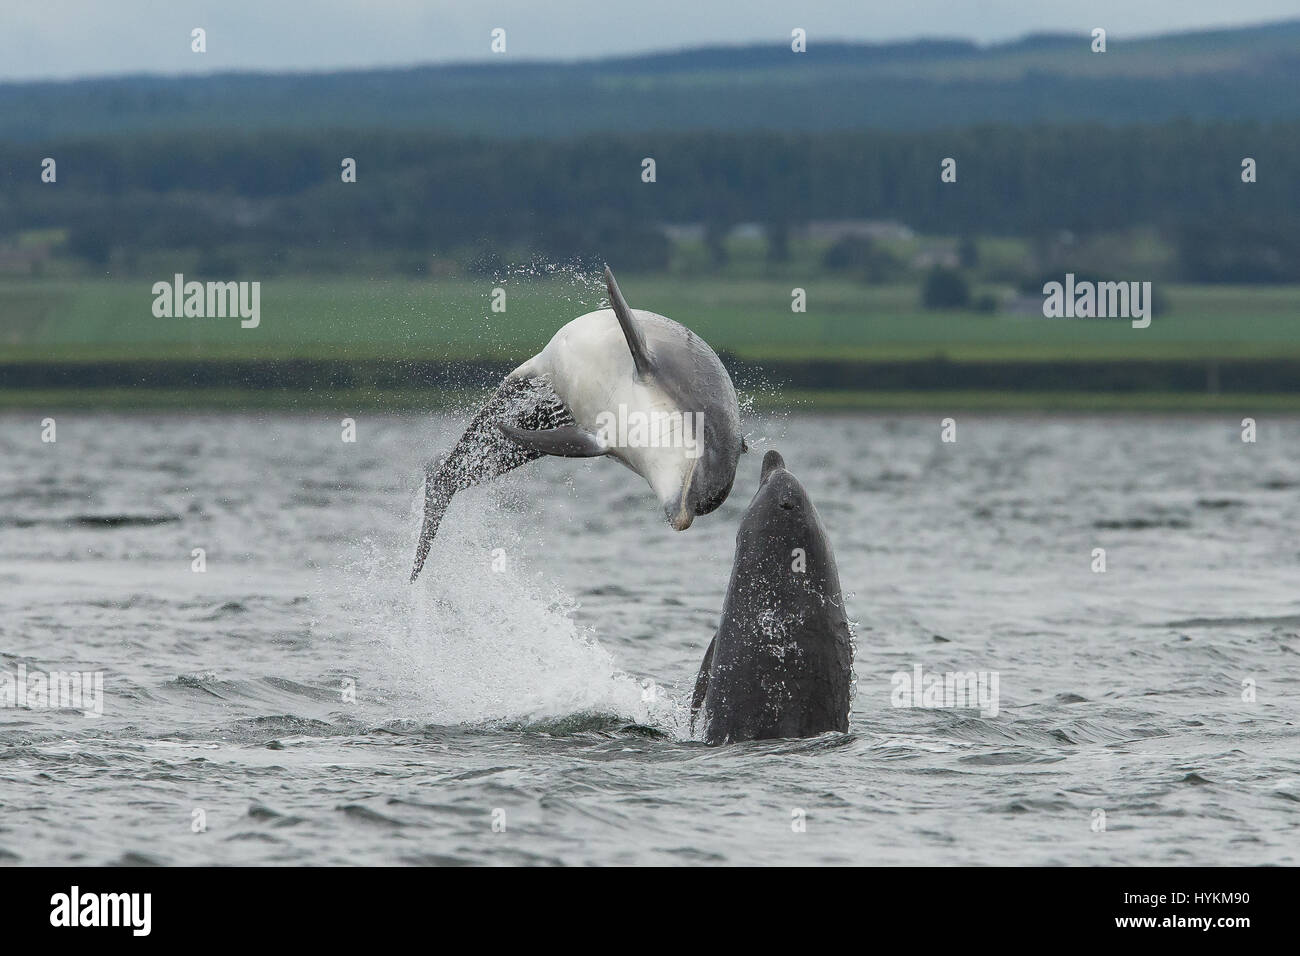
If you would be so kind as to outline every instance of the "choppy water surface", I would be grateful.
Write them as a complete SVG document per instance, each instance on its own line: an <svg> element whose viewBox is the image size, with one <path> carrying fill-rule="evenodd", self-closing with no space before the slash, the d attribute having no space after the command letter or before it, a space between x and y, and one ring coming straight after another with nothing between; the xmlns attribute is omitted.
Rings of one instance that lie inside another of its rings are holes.
<svg viewBox="0 0 1300 956"><path fill-rule="evenodd" d="M103 713L0 709L0 860L23 863L1104 863L1295 864L1300 853L1300 470L1300 422L1261 420L1258 444L1242 444L1235 418L960 418L957 444L940 443L938 415L750 418L748 455L728 504L681 535L670 531L642 480L612 462L542 460L454 502L418 586L406 584L418 522L420 462L455 438L457 419L357 414L357 442L342 443L339 415L57 415L57 443L41 443L40 414L0 416L0 670L104 670ZM681 709L719 615L737 526L767 446L781 449L829 527L858 636L851 734L713 748L687 739ZM997 671L999 712L892 707L891 675L921 665L926 672ZM1106 548L1106 573L1093 573L1093 548ZM191 570L195 548L205 550L206 572Z"/></svg>

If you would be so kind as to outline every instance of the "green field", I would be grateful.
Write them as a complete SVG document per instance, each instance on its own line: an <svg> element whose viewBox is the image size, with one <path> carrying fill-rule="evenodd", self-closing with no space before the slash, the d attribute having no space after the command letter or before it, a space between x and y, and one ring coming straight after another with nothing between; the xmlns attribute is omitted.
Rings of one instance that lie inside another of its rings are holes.
<svg viewBox="0 0 1300 956"><path fill-rule="evenodd" d="M1006 391L849 391L792 389L749 391L740 389L746 411L907 413L939 413L945 415L973 412L991 412L1008 414L1081 413L1127 415L1137 412L1155 414L1300 415L1300 394L1125 393ZM441 408L463 410L479 406L488 390L386 389L335 389L326 391L210 389L66 388L0 390L0 411L34 409L156 410L166 412L237 410L300 411L376 410L417 412Z"/></svg>
<svg viewBox="0 0 1300 956"><path fill-rule="evenodd" d="M269 279L261 283L261 326L242 330L238 319L154 318L150 280L7 280L0 282L0 360L11 362L136 360L475 359L520 360L538 349L564 321L600 305L604 288L591 277L558 279L454 280ZM921 308L916 285L874 286L841 278L781 279L626 276L620 281L632 306L661 312L687 324L720 351L759 362L817 359L904 360L942 356L955 360L1300 359L1300 287L1160 285L1170 310L1143 330L1121 320L1048 320L1035 315L927 311ZM796 283L807 290L808 311L802 315L790 311L791 289ZM506 312L490 311L492 288L506 289Z"/></svg>

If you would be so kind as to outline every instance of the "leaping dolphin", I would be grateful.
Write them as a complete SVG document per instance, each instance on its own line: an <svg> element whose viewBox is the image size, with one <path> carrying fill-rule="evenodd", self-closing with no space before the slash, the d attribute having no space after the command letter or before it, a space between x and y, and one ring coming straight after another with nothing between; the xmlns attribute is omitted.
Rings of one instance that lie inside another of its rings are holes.
<svg viewBox="0 0 1300 956"><path fill-rule="evenodd" d="M781 454L771 449L763 459L760 485L738 529L736 553L719 629L706 652L693 693L690 728L701 722L703 740L713 744L759 739L813 736L828 731L847 732L852 674L852 644L835 561L820 518L799 481L785 467Z"/></svg>
<svg viewBox="0 0 1300 956"><path fill-rule="evenodd" d="M657 313L630 309L607 265L605 276L611 307L580 316L562 327L541 351L511 372L471 422L449 454L435 467L427 469L424 517L411 579L417 578L453 494L540 457L613 457L645 478L660 501L669 525L681 532L698 516L713 512L730 494L740 453L747 450L741 435L736 393L729 374L713 350L689 329Z"/></svg>

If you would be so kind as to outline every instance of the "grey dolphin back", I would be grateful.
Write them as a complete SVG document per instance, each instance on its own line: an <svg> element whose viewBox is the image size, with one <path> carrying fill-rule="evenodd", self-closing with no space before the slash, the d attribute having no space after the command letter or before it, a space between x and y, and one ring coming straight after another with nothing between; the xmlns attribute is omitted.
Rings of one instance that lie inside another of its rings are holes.
<svg viewBox="0 0 1300 956"><path fill-rule="evenodd" d="M422 569L444 514L456 492L497 477L548 453L518 442L502 431L503 427L521 430L555 429L573 425L573 416L552 389L540 379L520 380L507 379L476 414L449 454L434 466L426 467L426 489L423 521L411 576L413 583Z"/></svg>
<svg viewBox="0 0 1300 956"><path fill-rule="evenodd" d="M770 450L764 458L760 487L741 522L735 559L719 626L701 665L692 700L691 729L702 723L700 736L710 744L759 739L807 737L830 731L847 732L852 680L852 641L833 553L819 517L801 485L785 468L780 455Z"/></svg>
<svg viewBox="0 0 1300 956"><path fill-rule="evenodd" d="M653 364L649 353L644 334L622 294L610 267L606 263L604 272L606 284L611 306L617 317L632 356L638 377L644 379L653 373Z"/></svg>
<svg viewBox="0 0 1300 956"><path fill-rule="evenodd" d="M655 389L668 397L676 411L693 414L702 430L701 456L688 490L683 495L683 505L696 517L712 512L726 500L732 488L739 456L747 449L741 431L738 396L726 366L704 339L677 321L649 312L632 313L610 269L606 265L606 280L611 306L619 321L639 381L652 382Z"/></svg>

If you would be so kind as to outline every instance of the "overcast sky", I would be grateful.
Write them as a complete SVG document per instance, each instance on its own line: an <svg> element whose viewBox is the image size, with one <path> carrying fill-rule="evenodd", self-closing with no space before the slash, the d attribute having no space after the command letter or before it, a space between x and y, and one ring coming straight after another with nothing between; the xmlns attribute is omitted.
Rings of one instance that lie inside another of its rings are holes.
<svg viewBox="0 0 1300 956"><path fill-rule="evenodd" d="M492 28L506 29L508 58L578 59L710 44L787 41L793 26L808 30L810 50L819 38L879 41L940 35L992 42L1038 31L1085 32L1102 25L1113 42L1128 36L1254 23L1300 16L1296 0L805 0L443 0L0 0L0 79L62 78L127 73L196 73L229 70L317 70L487 59ZM197 26L207 30L207 54L190 52L190 31Z"/></svg>

